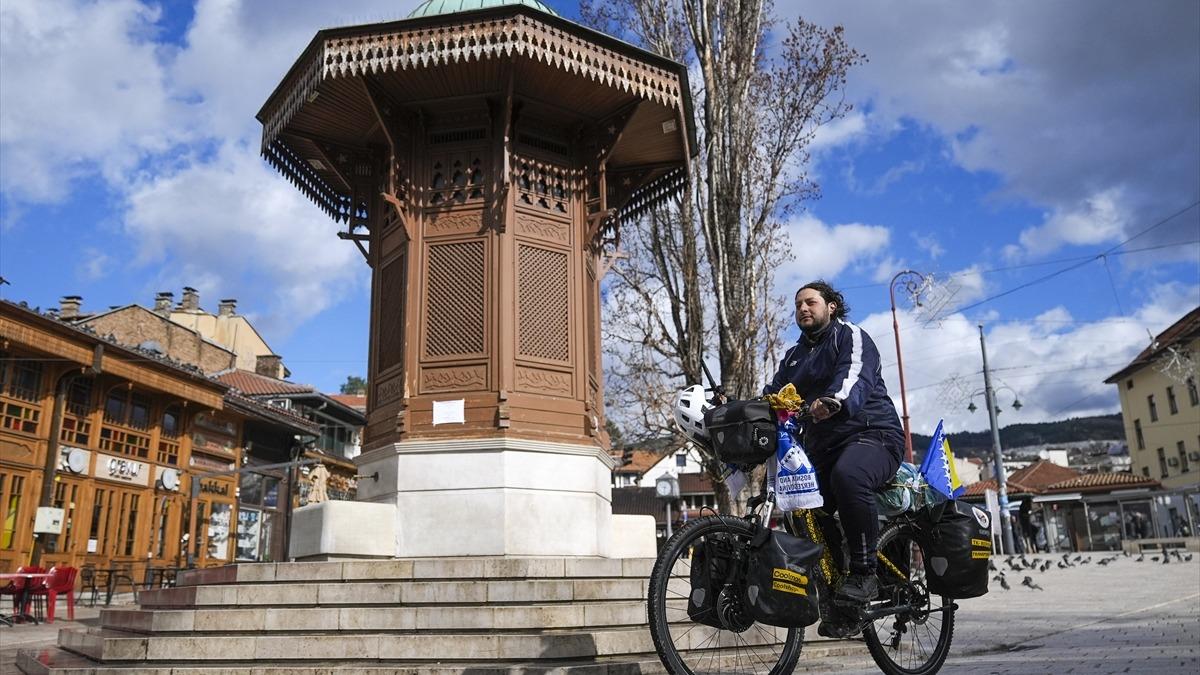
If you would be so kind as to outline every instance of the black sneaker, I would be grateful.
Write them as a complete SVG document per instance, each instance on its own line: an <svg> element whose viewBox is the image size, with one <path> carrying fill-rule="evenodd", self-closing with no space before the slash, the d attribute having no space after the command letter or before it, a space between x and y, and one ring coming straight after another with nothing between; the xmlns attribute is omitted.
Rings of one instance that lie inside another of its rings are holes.
<svg viewBox="0 0 1200 675"><path fill-rule="evenodd" d="M851 573L836 594L836 600L841 604L847 604L862 605L874 599L878 593L878 582L875 574Z"/></svg>

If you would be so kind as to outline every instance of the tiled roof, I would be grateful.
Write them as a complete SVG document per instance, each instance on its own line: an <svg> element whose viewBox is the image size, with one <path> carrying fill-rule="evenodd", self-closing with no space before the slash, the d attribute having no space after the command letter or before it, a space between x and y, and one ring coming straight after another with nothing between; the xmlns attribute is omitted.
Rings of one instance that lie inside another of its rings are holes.
<svg viewBox="0 0 1200 675"><path fill-rule="evenodd" d="M1150 478L1123 472L1114 472L1110 473L1102 473L1086 474L1048 486L1047 492L1107 491L1114 489L1123 489L1143 487L1155 488L1159 486L1159 482Z"/></svg>
<svg viewBox="0 0 1200 675"><path fill-rule="evenodd" d="M327 394L328 397L341 404L359 411L365 411L366 407L366 395Z"/></svg>
<svg viewBox="0 0 1200 675"><path fill-rule="evenodd" d="M275 394L295 394L316 393L316 389L312 386L293 383L244 370L234 370L214 376L216 380L231 387L248 396L259 396Z"/></svg>
<svg viewBox="0 0 1200 675"><path fill-rule="evenodd" d="M988 480L980 481L966 486L962 497L980 497L984 496L986 490L998 491L996 480L990 479Z"/></svg>
<svg viewBox="0 0 1200 675"><path fill-rule="evenodd" d="M678 475L680 494L714 494L714 487L707 473L701 472L699 473L684 473Z"/></svg>
<svg viewBox="0 0 1200 675"><path fill-rule="evenodd" d="M291 431L312 436L320 436L320 429L317 424L288 410L259 401L240 394L233 389L225 393L224 399L227 404L245 414L270 422L288 427Z"/></svg>
<svg viewBox="0 0 1200 675"><path fill-rule="evenodd" d="M1008 479L1010 487L1014 485L1022 487L1027 491L1035 492L1044 489L1050 485L1058 482L1065 481L1080 476L1080 472L1045 460L1039 460L1027 466L1014 472Z"/></svg>
<svg viewBox="0 0 1200 675"><path fill-rule="evenodd" d="M1200 306L1191 311L1158 335L1151 344L1142 351L1126 366L1106 379L1105 382L1111 384L1153 362L1164 350L1178 343L1200 336Z"/></svg>
<svg viewBox="0 0 1200 675"><path fill-rule="evenodd" d="M629 453L630 457L629 461L615 470L617 473L630 474L641 476L651 469L656 464L663 459L664 455L658 452L650 450L635 449Z"/></svg>

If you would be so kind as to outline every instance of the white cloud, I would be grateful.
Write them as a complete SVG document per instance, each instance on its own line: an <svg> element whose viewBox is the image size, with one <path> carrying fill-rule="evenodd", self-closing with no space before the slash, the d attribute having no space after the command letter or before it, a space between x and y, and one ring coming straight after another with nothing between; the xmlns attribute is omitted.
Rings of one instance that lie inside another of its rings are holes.
<svg viewBox="0 0 1200 675"><path fill-rule="evenodd" d="M890 241L890 231L884 227L857 223L828 225L812 215L805 212L785 224L783 230L794 255L793 261L780 269L776 276L775 284L777 288L790 289L816 278L832 278L851 265L875 261L886 251Z"/></svg>
<svg viewBox="0 0 1200 675"><path fill-rule="evenodd" d="M1147 330L1157 334L1196 306L1200 286L1170 284L1148 289L1147 303L1128 314L1081 322L1063 307L1049 310L1032 319L1009 321L998 315L984 321L989 363L994 375L998 401L1004 411L1000 419L1002 426L1019 422L1038 422L1119 411L1117 390L1102 381L1128 363L1147 344ZM983 389L978 322L954 313L934 328L924 329L917 325L913 311L899 312L909 408L914 432L930 434L941 417L951 431L987 429L982 394L973 399L979 410L973 414L966 409L971 394ZM900 396L890 313L879 312L859 321L881 351L888 390L900 410ZM1019 412L1010 408L1014 398L1019 398L1024 406ZM959 378L957 387L950 384L953 377Z"/></svg>
<svg viewBox="0 0 1200 675"><path fill-rule="evenodd" d="M913 233L912 236L918 247L928 255L930 260L935 261L945 253L944 249L937 238L933 234L925 235Z"/></svg>
<svg viewBox="0 0 1200 675"><path fill-rule="evenodd" d="M170 98L157 46L151 38L161 10L129 0L95 3L80 3L63 0L13 0L0 4L0 99L0 170L4 174L3 191L16 200L40 203L59 201L69 194L72 180L87 174L100 173L114 182L149 154L161 152L190 137L190 126L180 117L185 107Z"/></svg>
<svg viewBox="0 0 1200 675"><path fill-rule="evenodd" d="M162 270L161 287L194 286L209 296L240 295L244 308L258 308L266 327L289 331L352 292L362 291L367 269L356 248L334 239L334 228L325 215L242 146L224 146L211 162L192 164L172 174L149 177L131 188L125 218L126 233L138 244L137 263L157 265Z"/></svg>
<svg viewBox="0 0 1200 675"><path fill-rule="evenodd" d="M1042 3L909 1L902 12L880 11L879 3L860 0L827 1L779 5L779 9L825 25L844 24L848 42L871 60L850 73L848 95L858 109L870 111L865 130L887 136L900 120L914 120L940 133L949 142L953 161L969 171L995 172L1003 181L998 194L1046 209L1046 221L1027 225L1025 238L1038 245L1033 255L1062 246L1118 241L1200 197L1200 124L1200 33L1200 4L1184 2L1141 3L1083 0ZM1138 240L1140 244L1183 241L1200 227L1200 210L1194 210Z"/></svg>

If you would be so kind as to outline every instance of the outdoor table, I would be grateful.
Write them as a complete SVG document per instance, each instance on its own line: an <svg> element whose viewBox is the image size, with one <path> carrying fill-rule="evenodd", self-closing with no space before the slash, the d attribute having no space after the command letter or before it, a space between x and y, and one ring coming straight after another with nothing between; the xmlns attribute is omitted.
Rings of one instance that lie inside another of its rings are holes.
<svg viewBox="0 0 1200 675"><path fill-rule="evenodd" d="M116 589L118 582L123 579L127 581L136 596L137 587L133 579L134 574L132 568L128 566L121 567L101 568L96 569L96 574L105 574L105 606L109 606Z"/></svg>
<svg viewBox="0 0 1200 675"><path fill-rule="evenodd" d="M0 573L0 580L14 580L20 578L25 579L25 583L16 599L18 613L13 615L0 614L0 621L10 626L17 620L30 621L37 625L38 620L34 616L24 612L32 589L32 580L37 579L45 579L50 577L50 573Z"/></svg>

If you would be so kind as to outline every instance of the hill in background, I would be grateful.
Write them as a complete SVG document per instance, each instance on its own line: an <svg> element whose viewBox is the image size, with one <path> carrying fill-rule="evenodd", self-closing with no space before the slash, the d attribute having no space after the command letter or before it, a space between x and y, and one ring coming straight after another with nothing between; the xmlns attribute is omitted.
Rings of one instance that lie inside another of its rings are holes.
<svg viewBox="0 0 1200 675"><path fill-rule="evenodd" d="M1001 447L1007 449L1027 446L1095 440L1125 439L1125 433L1121 414L1076 418L1052 422L1016 424L1000 428ZM961 432L949 434L950 444L955 457L990 457L992 442L990 429L976 432ZM931 441L931 437L913 433L912 437L915 458L922 458Z"/></svg>

